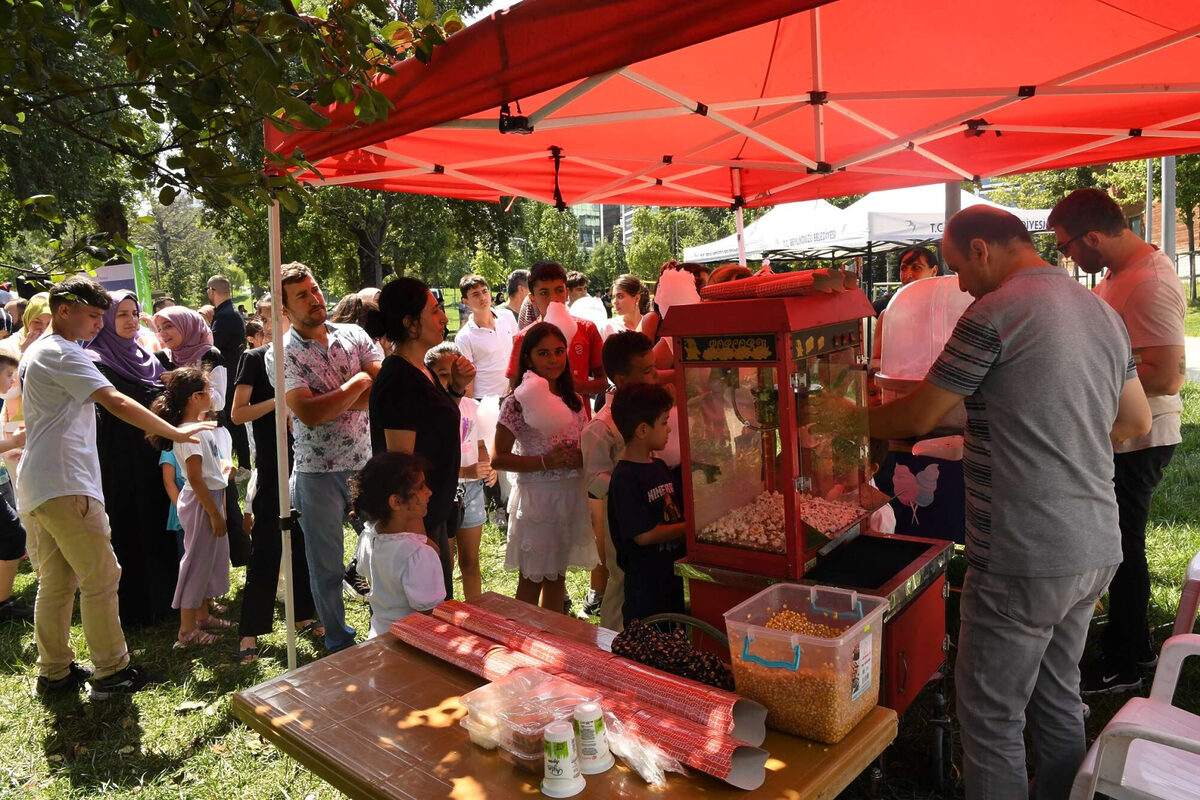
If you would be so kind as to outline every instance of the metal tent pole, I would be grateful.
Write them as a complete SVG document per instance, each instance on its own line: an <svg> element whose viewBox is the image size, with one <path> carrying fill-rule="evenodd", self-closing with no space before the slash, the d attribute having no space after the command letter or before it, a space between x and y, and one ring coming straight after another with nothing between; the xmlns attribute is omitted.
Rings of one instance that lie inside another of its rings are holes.
<svg viewBox="0 0 1200 800"><path fill-rule="evenodd" d="M1146 164L1146 179L1145 183L1146 191L1144 214L1144 237L1146 242L1152 242L1153 220L1153 214L1152 210L1154 185L1153 182L1153 159L1147 159Z"/></svg>
<svg viewBox="0 0 1200 800"><path fill-rule="evenodd" d="M1161 227L1162 235L1161 250L1170 258L1174 271L1178 272L1176 261L1176 160L1174 156L1162 157L1161 191L1162 211L1162 223Z"/></svg>
<svg viewBox="0 0 1200 800"><path fill-rule="evenodd" d="M731 173L735 198L735 222L736 228L739 265L746 266L746 249L745 245L742 202L742 187L740 169L732 168Z"/></svg>
<svg viewBox="0 0 1200 800"><path fill-rule="evenodd" d="M297 666L291 535L292 523L292 509L290 497L287 428L287 409L285 403L285 388L283 346L284 329L282 311L284 295L281 284L281 260L280 207L278 201L274 201L268 207L269 248L272 300L272 347L274 354L274 403L279 510L279 524L282 541L281 568L284 579L288 671L294 670Z"/></svg>

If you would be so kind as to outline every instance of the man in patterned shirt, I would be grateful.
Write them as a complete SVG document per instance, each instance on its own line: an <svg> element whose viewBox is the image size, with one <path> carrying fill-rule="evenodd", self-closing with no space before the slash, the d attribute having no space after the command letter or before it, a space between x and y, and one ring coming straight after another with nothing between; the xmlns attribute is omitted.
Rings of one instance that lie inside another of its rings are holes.
<svg viewBox="0 0 1200 800"><path fill-rule="evenodd" d="M381 358L367 334L357 325L328 323L324 297L309 269L301 263L285 264L282 271L283 310L292 326L284 344L286 401L295 418L295 473L292 480L293 503L304 518L303 530L313 598L325 632L325 644L331 653L354 645L356 631L346 624L342 589L343 567L343 525L350 506L348 480L371 457L371 446L367 411L371 385L380 368Z"/></svg>
<svg viewBox="0 0 1200 800"><path fill-rule="evenodd" d="M969 417L964 446L967 570L963 588L959 650L956 666L957 711L962 732L967 799L1028 797L1023 729L1026 718L1031 724L1036 774L1033 797L1066 797L1085 750L1078 667L1094 606L1122 559L1114 489L1111 442L1148 431L1151 413L1135 371L1129 341L1117 314L1062 269L1043 262L1021 220L1000 209L977 205L957 213L945 227L944 254L961 287L975 298L923 382L909 396L871 411L871 437L890 439L926 434L956 403L964 401Z"/></svg>

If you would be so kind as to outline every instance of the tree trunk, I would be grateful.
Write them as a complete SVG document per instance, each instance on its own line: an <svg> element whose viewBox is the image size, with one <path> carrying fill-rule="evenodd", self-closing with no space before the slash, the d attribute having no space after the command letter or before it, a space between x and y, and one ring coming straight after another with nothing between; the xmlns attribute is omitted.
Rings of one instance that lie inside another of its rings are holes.
<svg viewBox="0 0 1200 800"><path fill-rule="evenodd" d="M350 228L357 241L357 253L359 265L359 278L360 288L372 286L381 287L383 282L383 268L381 254L382 244L387 234L387 221L381 220L360 228Z"/></svg>
<svg viewBox="0 0 1200 800"><path fill-rule="evenodd" d="M1189 257L1189 282L1190 298L1192 302L1196 302L1197 294L1196 269L1195 219L1196 213L1196 209L1189 209L1186 222Z"/></svg>

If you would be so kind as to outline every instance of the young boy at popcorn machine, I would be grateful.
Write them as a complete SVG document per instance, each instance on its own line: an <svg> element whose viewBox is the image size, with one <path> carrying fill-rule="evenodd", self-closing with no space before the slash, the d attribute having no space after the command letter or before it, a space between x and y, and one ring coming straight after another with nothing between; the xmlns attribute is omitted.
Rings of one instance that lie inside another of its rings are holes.
<svg viewBox="0 0 1200 800"><path fill-rule="evenodd" d="M674 562L685 554L685 529L680 481L664 461L652 455L666 447L670 429L668 417L674 402L671 394L659 385L635 383L620 387L612 401L612 417L625 442L624 452L612 472L608 494L609 525L619 565L625 574L623 624L662 613L681 613L685 610L682 579L674 574Z"/></svg>

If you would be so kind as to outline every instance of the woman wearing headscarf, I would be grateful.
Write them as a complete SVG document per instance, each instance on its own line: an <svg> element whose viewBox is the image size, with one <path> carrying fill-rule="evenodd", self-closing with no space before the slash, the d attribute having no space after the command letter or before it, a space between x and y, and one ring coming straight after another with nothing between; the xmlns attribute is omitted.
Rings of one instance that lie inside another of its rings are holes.
<svg viewBox="0 0 1200 800"><path fill-rule="evenodd" d="M154 354L167 370L191 366L208 371L213 413L224 409L230 367L236 369L237 364L227 365L219 349L214 346L212 331L200 313L182 306L176 305L162 308L152 316L164 349ZM232 566L245 566L249 561L250 543L243 525L243 517L235 480L230 476L225 497L227 531ZM227 460L232 460L232 439L223 427L217 432L225 439L223 455ZM214 605L212 609L216 614L224 610Z"/></svg>
<svg viewBox="0 0 1200 800"><path fill-rule="evenodd" d="M146 439L142 430L130 425L98 406L96 440L106 510L110 522L112 547L122 568L118 597L120 618L125 628L149 625L169 616L179 567L175 538L165 529L170 501L164 487L158 452ZM162 390L162 365L138 340L140 306L133 291L123 290L110 293L112 304L104 313L102 329L86 348L102 374L122 393L148 408Z"/></svg>

